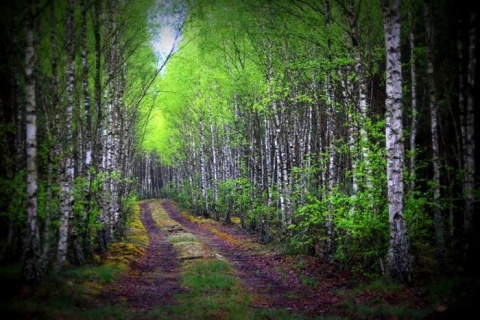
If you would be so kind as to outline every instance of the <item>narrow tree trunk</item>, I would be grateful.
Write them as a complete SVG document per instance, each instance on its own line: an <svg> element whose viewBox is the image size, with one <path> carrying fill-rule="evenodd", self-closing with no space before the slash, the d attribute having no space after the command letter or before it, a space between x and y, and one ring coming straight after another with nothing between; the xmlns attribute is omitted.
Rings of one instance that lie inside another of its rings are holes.
<svg viewBox="0 0 480 320"><path fill-rule="evenodd" d="M464 222L464 235L466 247L465 253L467 258L475 259L476 251L471 247L471 243L473 235L473 217L475 206L475 170L476 166L475 159L475 139L474 135L475 131L475 99L476 44L476 11L472 9L470 13L469 30L468 65L467 82L467 100L465 116L464 155L464 195L465 199Z"/></svg>
<svg viewBox="0 0 480 320"><path fill-rule="evenodd" d="M39 282L44 274L43 262L41 260L41 252L42 248L41 244L38 211L38 197L37 193L38 189L37 148L36 96L35 95L35 58L33 20L33 1L26 1L25 6L25 86L26 118L26 147L27 163L26 167L27 171L27 225L23 255L23 259L22 276L28 281Z"/></svg>
<svg viewBox="0 0 480 320"><path fill-rule="evenodd" d="M207 177L206 164L207 166L206 159L206 150L205 133L204 122L203 117L200 121L200 164L201 194L203 202L203 206L201 209L204 216L207 217L209 214L209 205L207 193Z"/></svg>
<svg viewBox="0 0 480 320"><path fill-rule="evenodd" d="M85 211L86 214L82 229L82 245L87 255L91 254L92 250L90 246L90 232L91 227L90 223L91 205L91 192L93 183L91 166L93 161L92 123L91 102L89 84L89 70L87 58L88 58L87 35L87 21L86 17L87 11L87 0L82 0L82 18L81 35L82 53L81 57L82 67L82 80L84 99L85 123L85 153L84 164L87 184L85 197L86 203Z"/></svg>
<svg viewBox="0 0 480 320"><path fill-rule="evenodd" d="M102 1L96 0L94 4L94 14L93 25L95 56L94 94L94 101L96 113L95 131L95 136L93 150L93 160L95 171L95 179L104 179L105 168L104 165L104 139L103 135L105 118L103 109L102 96L103 88L101 80L102 70L102 45L101 28L104 15ZM99 218L99 222L103 222L103 213L105 212L104 191L104 186L102 182L97 185L99 189L92 196L98 204L101 214ZM97 241L100 252L104 252L107 248L108 244L106 240L105 228L97 232Z"/></svg>
<svg viewBox="0 0 480 320"><path fill-rule="evenodd" d="M386 126L387 174L388 203L390 232L390 243L388 253L388 276L392 279L408 283L412 281L410 254L410 247L407 230L407 224L403 211L403 199L404 195L403 174L404 149L402 133L403 129L402 80L400 34L400 0L382 0L382 12L384 25L386 54Z"/></svg>
<svg viewBox="0 0 480 320"><path fill-rule="evenodd" d="M74 0L69 0L67 6L67 36L68 40L67 47L67 63L66 80L67 104L65 114L65 138L64 136L65 145L63 165L63 173L61 191L61 212L58 241L56 267L59 271L63 266L67 256L69 231L73 208L73 190L74 168L73 145L73 133L72 129L73 115L73 103L74 69L75 49L73 24L74 6Z"/></svg>
<svg viewBox="0 0 480 320"><path fill-rule="evenodd" d="M337 163L336 138L335 129L336 131L336 116L335 97L333 85L332 74L328 73L326 76L325 86L327 115L326 116L326 134L328 146L328 167L325 174L326 188L326 197L329 199L328 204L328 214L325 221L326 227L326 237L325 246L323 254L325 260L330 263L333 262L334 246L334 205L332 199L337 182ZM332 11L331 1L327 0L323 9L325 16L325 27L327 30L327 59L332 60L332 55L333 53L331 36L329 32L332 24Z"/></svg>
<svg viewBox="0 0 480 320"><path fill-rule="evenodd" d="M350 22L352 29L352 38L354 53L355 65L355 69L358 79L358 94L359 116L360 147L365 170L365 181L364 181L366 190L370 190L372 186L372 174L369 156L370 151L368 134L366 129L367 123L368 102L367 99L367 89L366 76L364 70L363 62L361 54L361 33L358 24L358 18L355 14L355 5L353 0L350 0Z"/></svg>
<svg viewBox="0 0 480 320"><path fill-rule="evenodd" d="M334 196L334 191L337 181L337 177L336 173L337 169L337 160L335 136L335 128L336 124L335 117L334 95L330 76L328 76L326 89L327 93L327 128L328 154L328 168L326 174L326 194L329 198L328 209L328 214L326 220L326 239L324 251L324 259L329 263L333 262L334 244L334 217L333 212L335 208L331 198Z"/></svg>
<svg viewBox="0 0 480 320"><path fill-rule="evenodd" d="M415 42L415 38L414 29L411 12L409 12L409 18L410 30L409 34L410 54L410 64L411 86L411 118L410 141L410 192L412 195L415 190L416 178L416 141L418 120L417 99L417 84L416 63Z"/></svg>
<svg viewBox="0 0 480 320"><path fill-rule="evenodd" d="M445 266L445 246L443 220L441 209L440 176L440 170L438 120L438 111L437 96L434 75L434 56L433 52L434 44L432 25L433 21L431 14L431 9L427 2L425 2L425 25L427 36L427 74L429 89L429 100L431 127L432 164L433 168L433 201L434 221L436 244L438 262L440 267Z"/></svg>

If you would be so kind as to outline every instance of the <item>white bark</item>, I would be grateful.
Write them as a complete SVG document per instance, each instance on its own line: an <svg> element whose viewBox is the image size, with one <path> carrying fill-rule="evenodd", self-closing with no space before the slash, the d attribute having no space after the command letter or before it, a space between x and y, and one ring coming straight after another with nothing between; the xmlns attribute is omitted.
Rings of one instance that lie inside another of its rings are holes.
<svg viewBox="0 0 480 320"><path fill-rule="evenodd" d="M355 8L354 1L352 0L350 2L352 32L354 40L353 44L355 64L355 69L358 80L358 93L359 117L360 140L360 144L363 162L366 173L365 180L365 187L368 191L372 186L371 180L372 176L371 167L369 161L369 140L366 128L367 124L368 101L367 100L367 86L362 57L361 54L361 34L355 14Z"/></svg>
<svg viewBox="0 0 480 320"><path fill-rule="evenodd" d="M212 163L212 174L213 182L212 180L213 196L213 204L216 205L218 198L218 169L217 165L218 153L218 149L216 143L216 132L215 128L214 121L211 110L210 111L210 127L211 141ZM215 219L219 222L219 214L217 209L215 207Z"/></svg>
<svg viewBox="0 0 480 320"><path fill-rule="evenodd" d="M82 28L81 32L82 38L82 47L81 58L83 75L82 79L84 92L85 123L85 153L84 164L86 172L87 181L90 182L91 176L90 168L93 160L92 156L93 150L92 131L92 123L91 108L89 83L89 70L87 58L88 57L87 36L87 23L86 19L87 7L87 0L82 0Z"/></svg>
<svg viewBox="0 0 480 320"><path fill-rule="evenodd" d="M335 138L336 140L335 129L336 124L335 117L336 111L334 103L334 95L330 76L329 75L326 81L327 111L327 126L328 156L328 167L326 175L327 191L327 196L333 196L333 192L337 182L337 159ZM329 202L329 207L326 222L326 242L324 252L324 257L327 262L333 262L333 239L334 233L333 218L333 204Z"/></svg>
<svg viewBox="0 0 480 320"><path fill-rule="evenodd" d="M429 101L431 132L432 161L433 171L433 201L434 221L437 255L440 267L444 265L445 253L445 246L443 220L441 209L440 178L439 138L438 127L438 107L436 89L434 75L434 56L433 51L434 47L433 40L434 33L432 29L432 22L431 9L427 3L425 3L425 23L427 38L427 74L429 89Z"/></svg>
<svg viewBox="0 0 480 320"><path fill-rule="evenodd" d="M204 207L201 209L204 210L204 214L208 214L209 206L208 207L207 187L206 164L206 152L205 150L206 146L205 137L204 120L200 118L200 158L201 192L202 198L204 202Z"/></svg>
<svg viewBox="0 0 480 320"><path fill-rule="evenodd" d="M73 209L73 189L74 169L73 146L73 135L72 131L73 111L73 97L74 75L74 58L75 54L74 50L75 46L74 39L73 23L74 5L74 0L69 0L67 8L67 32L68 42L67 46L68 54L68 62L66 74L66 80L67 102L65 114L65 135L64 139L65 143L62 184L61 189L61 213L58 239L56 269L61 269L65 262L67 256L70 221Z"/></svg>
<svg viewBox="0 0 480 320"><path fill-rule="evenodd" d="M43 272L40 258L41 250L41 243L39 226L38 207L38 197L37 193L38 189L37 150L36 94L35 89L35 60L34 37L32 10L33 5L32 1L27 1L25 5L25 81L26 125L26 151L27 161L26 165L27 175L27 228L25 238L23 257L23 277L29 281L39 281Z"/></svg>
<svg viewBox="0 0 480 320"><path fill-rule="evenodd" d="M403 211L403 198L404 194L403 175L404 150L403 139L403 127L402 80L400 36L400 0L382 0L382 10L385 36L386 56L386 126L387 174L388 203L390 232L390 244L388 252L388 274L390 278L406 282L411 282L411 266L407 226Z"/></svg>
<svg viewBox="0 0 480 320"><path fill-rule="evenodd" d="M410 158L410 192L413 193L415 189L416 177L416 141L418 120L417 99L416 63L415 42L415 38L411 12L409 12L410 31L409 33L410 55L410 64L411 86L411 115L410 150L411 153Z"/></svg>

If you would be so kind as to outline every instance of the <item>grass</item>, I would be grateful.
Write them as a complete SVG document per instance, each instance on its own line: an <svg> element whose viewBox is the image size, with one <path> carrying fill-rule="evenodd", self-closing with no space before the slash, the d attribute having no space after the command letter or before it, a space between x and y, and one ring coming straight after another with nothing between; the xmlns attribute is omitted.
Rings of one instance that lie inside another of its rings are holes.
<svg viewBox="0 0 480 320"><path fill-rule="evenodd" d="M110 244L108 252L102 262L99 256L94 257L95 263L83 266L68 266L58 273L52 273L45 278L39 286L34 286L22 284L21 275L21 266L17 264L0 267L0 314L3 319L108 319L128 319L130 315L123 305L109 305L97 306L95 299L102 291L104 286L117 280L124 271L128 269L131 262L139 259L145 252L148 242L148 237L140 219L138 206L132 215L128 236L124 241Z"/></svg>
<svg viewBox="0 0 480 320"><path fill-rule="evenodd" d="M8 319L60 319L64 318L75 319L99 319L99 313L105 316L114 316L123 312L122 306L106 306L98 309L92 308L92 298L100 293L104 285L113 281L121 274L122 270L119 266L109 265L111 266L94 266L70 267L57 274L51 274L36 288L24 285L19 292L8 299L3 299L0 303L0 313ZM15 279L20 283L20 276L19 272ZM0 274L5 275L1 269Z"/></svg>
<svg viewBox="0 0 480 320"><path fill-rule="evenodd" d="M236 290L238 285L237 279L232 274L231 268L226 262L218 260L213 260L208 262L195 264L192 268L186 271L182 276L183 285L190 290L192 294L208 294L213 293L228 292Z"/></svg>
<svg viewBox="0 0 480 320"><path fill-rule="evenodd" d="M300 278L303 285L309 286L313 288L319 287L318 286L318 280L313 277L309 276L301 276L301 278Z"/></svg>
<svg viewBox="0 0 480 320"><path fill-rule="evenodd" d="M168 239L173 245L173 243L186 242L198 242L198 239L193 235L189 233L183 233L179 234L168 235Z"/></svg>
<svg viewBox="0 0 480 320"><path fill-rule="evenodd" d="M117 264L107 264L105 265L90 265L78 267L70 268L65 270L57 276L60 280L65 281L73 281L76 283L97 283L101 285L107 284L112 282L116 280L125 267Z"/></svg>
<svg viewBox="0 0 480 320"><path fill-rule="evenodd" d="M306 315L300 314L296 314L284 309L265 309L256 311L251 319L256 320L268 320L272 319L279 320L337 320L348 319L346 318L337 317L331 316L320 316L314 317Z"/></svg>
<svg viewBox="0 0 480 320"><path fill-rule="evenodd" d="M468 314L473 311L473 306L479 301L480 287L480 281L477 279L472 279L457 277L451 278L437 279L428 285L416 288L415 289L406 287L380 279L347 290L337 291L336 294L344 300L339 304L345 310L359 318L364 318L379 317L401 319L421 319L430 314L439 314L443 312L442 319L452 318L464 319L464 315ZM418 295L417 299L413 298L412 295ZM362 297L362 299L356 299L356 297Z"/></svg>
<svg viewBox="0 0 480 320"><path fill-rule="evenodd" d="M431 312L429 309L414 309L402 303L396 304L390 304L386 302L379 299L370 300L372 301L356 304L351 301L345 301L343 304L344 308L349 311L353 314L358 318L367 319L372 317L379 318L409 319L421 319Z"/></svg>
<svg viewBox="0 0 480 320"><path fill-rule="evenodd" d="M182 267L182 273L181 278L183 287L188 291L176 296L177 303L175 305L157 309L150 313L150 318L155 319L250 319L249 308L251 300L251 296L246 293L240 284L238 279L235 275L232 268L228 262L214 259L199 259L186 262Z"/></svg>
<svg viewBox="0 0 480 320"><path fill-rule="evenodd" d="M251 298L242 287L231 266L228 262L220 258L202 244L193 234L183 231L170 232L177 229L178 223L169 219L167 214L158 201L151 201L149 204L152 211L152 216L156 223L167 236L168 240L173 244L180 258L189 258L183 260L180 272L182 286L186 292L176 295L176 304L154 309L147 315L147 319L250 319L249 310ZM195 223L199 223L198 219L192 219Z"/></svg>

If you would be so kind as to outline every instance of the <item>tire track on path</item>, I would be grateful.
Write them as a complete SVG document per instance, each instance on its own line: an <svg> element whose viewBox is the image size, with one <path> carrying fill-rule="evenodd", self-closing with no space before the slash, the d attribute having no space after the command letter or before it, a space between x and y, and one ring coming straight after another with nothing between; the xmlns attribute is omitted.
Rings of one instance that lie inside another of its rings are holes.
<svg viewBox="0 0 480 320"><path fill-rule="evenodd" d="M162 206L171 218L180 224L199 239L203 243L221 255L228 260L236 270L239 277L249 293L254 294L253 308L283 308L288 309L291 302L284 294L290 290L281 283L267 274L262 273L262 267L259 261L262 257L252 252L230 243L219 237L211 232L204 229L198 224L192 222L184 218L172 204L169 200L162 201Z"/></svg>
<svg viewBox="0 0 480 320"><path fill-rule="evenodd" d="M131 268L123 277L106 290L106 298L110 301L124 301L128 309L132 311L149 311L160 306L171 305L175 303L174 299L174 295L183 291L180 285L178 256L176 251L165 235L157 225L152 217L151 210L147 201L140 202L141 214L141 221L145 228L149 239L149 245L146 253L144 257L138 261L132 263Z"/></svg>

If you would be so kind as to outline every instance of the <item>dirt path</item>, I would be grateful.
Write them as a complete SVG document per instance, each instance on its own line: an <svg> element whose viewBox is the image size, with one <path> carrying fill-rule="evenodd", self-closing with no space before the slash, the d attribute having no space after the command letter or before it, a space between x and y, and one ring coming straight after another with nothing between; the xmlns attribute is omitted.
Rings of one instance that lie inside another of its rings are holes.
<svg viewBox="0 0 480 320"><path fill-rule="evenodd" d="M163 200L162 206L171 218L181 225L189 232L193 234L203 243L227 259L237 271L237 275L241 280L246 288L254 297L252 308L265 309L284 309L317 316L334 313L339 314L339 310L335 306L338 302L338 298L334 295L334 291L347 286L346 280L341 273L327 266L318 264L318 259L302 260L272 252L268 253L252 249L242 244L254 241L250 235L234 226L227 226L215 223L213 229L190 221L180 214L170 200ZM322 274L322 279L316 278Z"/></svg>
<svg viewBox="0 0 480 320"><path fill-rule="evenodd" d="M184 292L179 281L180 263L184 258L166 238L179 231L189 233L196 237L202 247L206 247L206 252L215 252L230 262L243 286L253 298L251 309L284 309L312 315L330 314L336 301L333 292L335 288L341 286L342 281L334 275L329 276L326 270L319 270L318 264L305 259L300 269L300 261L269 251L255 250L245 244L255 243L252 237L245 232L233 226L227 226L216 223L199 223L191 221L181 214L169 200L151 200L140 203L141 219L149 238L149 247L143 258L131 265L131 269L118 281L105 288L104 301L117 301L125 303L125 307L136 314L145 314L156 308L175 304L175 295ZM326 274L327 276L314 282L321 284L314 287L304 282L310 275ZM160 204L164 211L160 220L156 221ZM196 259L201 257L193 256L186 259ZM260 250L265 248L257 243Z"/></svg>
<svg viewBox="0 0 480 320"><path fill-rule="evenodd" d="M127 308L131 311L148 311L160 306L174 303L173 296L178 293L183 292L180 286L179 273L179 265L177 253L171 244L152 218L151 211L147 202L140 203L141 213L141 220L146 230L149 240L149 246L145 255L140 261L134 262L129 271L118 281L110 286L105 291L107 301L120 301L125 303Z"/></svg>
<svg viewBox="0 0 480 320"><path fill-rule="evenodd" d="M184 218L172 205L170 201L165 201L161 204L170 217L181 225L211 249L218 253L229 261L236 270L239 277L249 292L255 296L253 307L260 308L266 307L279 308L285 308L288 299L284 295L289 289L283 284L275 279L264 271L262 260L263 257L248 251L223 239L215 234L205 229L200 225L192 222ZM229 233L229 236L234 237L235 235Z"/></svg>

